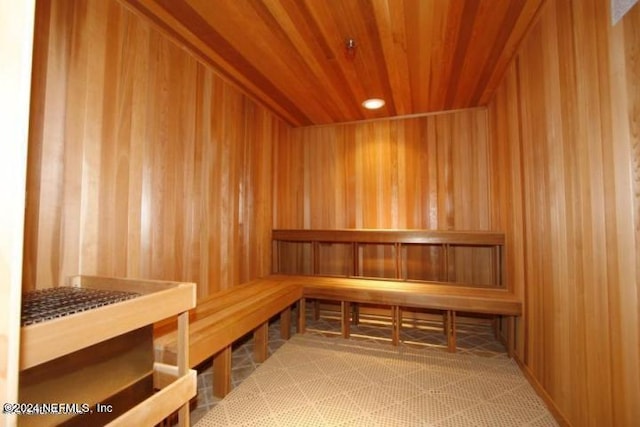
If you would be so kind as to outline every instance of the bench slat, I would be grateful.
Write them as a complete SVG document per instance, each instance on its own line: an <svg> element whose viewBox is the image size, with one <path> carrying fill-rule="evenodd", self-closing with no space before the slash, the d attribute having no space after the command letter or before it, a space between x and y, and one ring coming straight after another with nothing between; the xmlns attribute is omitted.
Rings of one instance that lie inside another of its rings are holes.
<svg viewBox="0 0 640 427"><path fill-rule="evenodd" d="M304 297L340 301L345 300L361 303L371 303L418 308L425 308L505 315L520 315L522 311L522 302L514 295L506 290L468 287L435 283L421 283L372 279L340 278L335 277L272 275L271 279L278 278L285 282L301 285L304 289L303 293Z"/></svg>
<svg viewBox="0 0 640 427"><path fill-rule="evenodd" d="M301 288L297 286L288 286L287 285L260 291L255 295L217 312L190 325L189 343L190 349L189 366L195 366L220 351L268 320L274 315L284 310L301 298ZM170 361L175 357L176 343L175 331L155 338L155 347L159 359L166 361Z"/></svg>
<svg viewBox="0 0 640 427"><path fill-rule="evenodd" d="M438 309L450 312L458 311L513 316L522 315L522 301L508 290L491 288L478 288L436 283L423 283L370 279L312 276L272 275L215 294L198 304L190 319L189 339L190 343L190 366L195 366L230 345L235 341L258 327L302 298L310 298L361 303L371 303L402 307ZM160 360L171 362L176 353L176 332L162 333L169 329L164 325L156 330L155 347Z"/></svg>

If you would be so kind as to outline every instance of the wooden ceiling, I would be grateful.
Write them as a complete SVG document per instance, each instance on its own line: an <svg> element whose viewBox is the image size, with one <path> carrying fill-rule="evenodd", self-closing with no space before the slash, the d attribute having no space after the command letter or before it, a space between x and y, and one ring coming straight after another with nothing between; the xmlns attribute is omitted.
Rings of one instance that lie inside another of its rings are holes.
<svg viewBox="0 0 640 427"><path fill-rule="evenodd" d="M515 51L544 0L124 0L154 21L180 43L217 68L219 72L294 126L302 126L417 114L481 106L489 101ZM362 101L373 97L386 99L386 104L381 110L369 111L361 106ZM356 45L352 55L348 54L345 42L352 38Z"/></svg>

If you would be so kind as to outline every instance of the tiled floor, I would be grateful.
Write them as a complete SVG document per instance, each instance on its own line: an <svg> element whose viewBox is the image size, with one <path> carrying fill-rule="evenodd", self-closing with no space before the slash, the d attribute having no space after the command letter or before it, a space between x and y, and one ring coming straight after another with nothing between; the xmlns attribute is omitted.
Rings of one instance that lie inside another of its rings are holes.
<svg viewBox="0 0 640 427"><path fill-rule="evenodd" d="M557 425L513 361L508 358L501 344L495 340L488 324L458 324L458 354L446 353L446 339L438 322L422 322L418 325L405 325L402 330L401 345L394 348L389 342L390 330L386 325L364 324L352 327L352 340L343 340L339 335L340 324L336 319L322 318L316 321L308 317L307 335L295 335L288 343L279 338L279 325L273 323L270 328L270 358L259 366L252 360L253 342L249 338L234 349L232 379L234 390L223 400L212 397L211 368L205 370L198 375L198 408L192 411L192 422L199 427L240 425L279 426L551 426Z"/></svg>

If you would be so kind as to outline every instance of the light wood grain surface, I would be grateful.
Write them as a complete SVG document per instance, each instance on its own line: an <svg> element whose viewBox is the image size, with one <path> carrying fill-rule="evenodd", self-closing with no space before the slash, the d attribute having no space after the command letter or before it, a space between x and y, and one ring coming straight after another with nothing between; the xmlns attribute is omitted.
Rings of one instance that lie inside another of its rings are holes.
<svg viewBox="0 0 640 427"><path fill-rule="evenodd" d="M583 0L571 2L548 1L537 24L533 27L490 107L490 118L497 170L494 184L502 205L495 213L506 228L510 279L525 291L524 336L518 347L518 353L526 369L549 397L557 411L573 426L634 426L640 418L640 245L639 221L640 145L640 7L635 7L616 27L611 27L608 2Z"/></svg>
<svg viewBox="0 0 640 427"><path fill-rule="evenodd" d="M0 92L0 127L2 134L0 145L0 201L3 207L0 213L0 402L14 403L18 402L18 385L21 272L22 268L25 186L27 161L27 140L29 121L30 78L31 74L35 0L28 0L21 2L0 2ZM16 425L17 421L15 414L1 414L0 419L0 427Z"/></svg>
<svg viewBox="0 0 640 427"><path fill-rule="evenodd" d="M517 357L561 417L574 426L633 425L640 417L640 356L639 279L640 97L640 7L634 7L618 26L610 27L608 2L547 0L487 109L482 108L427 117L291 129L226 82L150 24L113 1L39 1L38 5L27 194L24 283L26 289L55 285L66 275L81 273L144 277L198 282L199 297L269 272L271 228L396 228L502 230L506 231L506 279L524 299L523 320L517 323ZM438 254L414 255L438 262Z"/></svg>
<svg viewBox="0 0 640 427"><path fill-rule="evenodd" d="M199 301L189 320L189 366L196 366L232 344L237 340L249 333L298 301L303 294L300 285L289 283L277 277L273 278L268 277L254 280L228 290L221 291ZM178 342L175 322L156 325L154 332L155 338L154 343L161 360L172 364L175 360Z"/></svg>
<svg viewBox="0 0 640 427"><path fill-rule="evenodd" d="M331 1L301 0L295 1L123 0L154 20L177 40L220 69L222 73L296 127L474 107L486 104L494 91L532 19L543 0L422 0L353 0ZM380 110L370 111L361 107L362 101L372 97L384 98L387 104ZM355 55L346 55L345 43L348 38L356 41Z"/></svg>
<svg viewBox="0 0 640 427"><path fill-rule="evenodd" d="M166 282L154 283L128 279L113 279L105 278L105 287L99 289L116 290L130 292L138 292L138 286L142 289L140 296L114 304L108 305L43 322L36 323L21 327L21 340L20 369L27 369L119 335L187 311L195 307L195 283ZM74 279L74 286L84 287L85 281L89 288L93 288L104 278L96 277L79 276Z"/></svg>
<svg viewBox="0 0 640 427"><path fill-rule="evenodd" d="M272 231L273 240L293 241L342 242L369 243L381 243L390 244L399 242L405 244L454 244L476 246L504 245L504 234L499 232L490 232L451 230L413 230L391 229L318 229L305 230L297 229L277 229Z"/></svg>
<svg viewBox="0 0 640 427"><path fill-rule="evenodd" d="M272 114L257 105L155 29L155 27L116 2L110 1L45 1L38 3L33 101L29 161L29 187L26 217L24 288L30 289L61 284L65 276L78 273L197 282L199 297L270 272L272 144L286 136L287 127Z"/></svg>
<svg viewBox="0 0 640 427"><path fill-rule="evenodd" d="M344 125L300 128L292 130L290 139L279 142L275 148L274 228L306 228L321 229L358 228L393 228L459 230L491 230L489 210L491 199L489 183L489 145L486 111L481 109L460 112L403 120L385 120Z"/></svg>
<svg viewBox="0 0 640 427"><path fill-rule="evenodd" d="M414 229L437 230L497 230L491 220L492 207L495 201L491 184L492 168L487 116L484 108L425 117L294 129L289 140L280 141L275 147L274 164L274 228L333 229ZM395 265L383 262L394 258L392 245L367 245L363 250L361 263L367 276L394 277ZM490 266L490 255L486 253L464 253L460 250L450 261L453 273L458 275L461 282L490 283L490 271L480 273L480 277L465 277L469 264ZM443 262L441 253L431 248L409 251L407 263L417 267L412 275L427 277L428 264L438 265ZM347 255L348 248L342 248L332 254L323 253L322 265L332 272L343 273L347 269L338 265ZM283 250L283 257L289 257L283 265L304 262L309 256L290 247ZM311 266L303 266L303 271L311 272Z"/></svg>
<svg viewBox="0 0 640 427"><path fill-rule="evenodd" d="M379 229L277 229L272 231L273 245L273 272L321 275L356 276L409 280L436 281L466 283L470 285L503 287L502 260L504 233L475 231Z"/></svg>
<svg viewBox="0 0 640 427"><path fill-rule="evenodd" d="M521 315L522 302L511 293L505 290L478 288L470 286L455 286L436 283L419 283L382 280L313 276L273 275L269 278L280 278L283 282L302 286L304 290L303 297L343 301L421 308L426 308L494 314Z"/></svg>

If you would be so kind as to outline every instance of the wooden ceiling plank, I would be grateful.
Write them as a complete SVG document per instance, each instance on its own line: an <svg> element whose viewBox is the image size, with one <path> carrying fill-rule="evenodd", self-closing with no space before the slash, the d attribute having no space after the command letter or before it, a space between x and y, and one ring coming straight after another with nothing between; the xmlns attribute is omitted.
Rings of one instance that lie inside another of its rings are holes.
<svg viewBox="0 0 640 427"><path fill-rule="evenodd" d="M426 54L420 51L423 44L431 44L429 37L428 27L421 25L421 19L424 19L425 14L420 9L421 2L411 1L405 1L404 6L406 47L407 51L406 57L409 74L407 75L409 88L411 94L410 103L411 111L416 111L416 109L425 107L427 102L428 81L432 80L428 70L425 74L423 63L430 64L432 57L430 49Z"/></svg>
<svg viewBox="0 0 640 427"><path fill-rule="evenodd" d="M408 59L409 65L413 111L434 111L434 107L438 89L442 87L445 77L441 71L444 57L444 48L443 44L445 27L445 18L448 7L445 2L427 2L411 0L405 2L405 24L407 36Z"/></svg>
<svg viewBox="0 0 640 427"><path fill-rule="evenodd" d="M292 47L287 35L284 33L261 1L225 2L211 2L203 0L186 0L199 16L210 24L208 29L202 31L202 37L209 41L211 46L221 46L232 52L233 62L242 73L248 73L254 70L264 70L263 79L268 81L268 94L286 99L288 103L301 110L310 123L333 121L326 109L316 108L323 99L308 78L311 73ZM172 4L180 2L172 0L162 0ZM304 103L290 101L304 99ZM213 39L214 34L220 36L217 40Z"/></svg>
<svg viewBox="0 0 640 427"><path fill-rule="evenodd" d="M194 54L198 59L215 69L221 77L232 83L248 95L267 107L289 124L296 126L313 124L295 105L281 95L274 97L266 91L270 86L261 74L252 76L239 72L235 65L228 60L227 52L218 45L213 47L192 30L197 27L179 15L177 16L165 8L162 0L119 0L127 7L150 20L155 27L170 37L180 46Z"/></svg>
<svg viewBox="0 0 640 427"><path fill-rule="evenodd" d="M527 2L523 0L521 1L511 1L500 26L498 26L499 30L496 36L490 55L485 63L477 83L475 90L470 98L469 103L477 105L487 84L494 72L503 72L503 70L497 70L496 67L500 59L505 53L505 47L522 12Z"/></svg>
<svg viewBox="0 0 640 427"><path fill-rule="evenodd" d="M374 91L378 91L382 94L381 98L386 100L389 103L384 107L386 115L397 116L398 114L394 101L394 94L391 86L390 79L385 61L384 52L381 38L380 29L377 24L375 13L371 0L359 0L354 5L353 16L363 15L361 21L364 25L365 36L370 46L365 67L373 70L373 79L372 86L375 87ZM378 113L374 111L370 113L377 117Z"/></svg>
<svg viewBox="0 0 640 427"><path fill-rule="evenodd" d="M388 0L372 0L373 8L377 26L379 30L385 66L389 77L390 90L393 98L388 100L394 104L397 114L402 115L410 114L413 110L410 80L410 72L407 53L407 39L404 10L404 6L400 7L397 0L393 3L396 7L392 8Z"/></svg>
<svg viewBox="0 0 640 427"><path fill-rule="evenodd" d="M509 31L511 27L507 21L508 14L513 12L517 16L523 0L517 0L496 2L495 0L484 0L479 2L471 28L471 35L468 46L461 65L460 79L456 88L455 105L466 107L472 105L471 100L477 90L478 85L484 71L489 62L495 62L500 55L506 40L499 40L502 34Z"/></svg>
<svg viewBox="0 0 640 427"><path fill-rule="evenodd" d="M334 4L330 11L332 20L336 23L337 33L342 34L341 39L344 43L345 39L350 38L354 39L356 44L355 55L347 61L350 74L353 84L359 86L360 102L373 97L384 98L384 94L381 88L376 87L376 81L375 70L373 66L373 56L372 52L375 48L372 40L368 37L366 25L363 22L362 16L354 6L354 0L347 0L338 4Z"/></svg>
<svg viewBox="0 0 640 427"><path fill-rule="evenodd" d="M270 9L264 1L250 0L242 2L232 2L243 4L232 10L233 19L226 17L227 25L232 26L236 33L238 29L248 27L250 31L241 31L233 35L236 49L252 64L257 68L263 70L269 70L267 74L274 86L291 99L306 101L296 105L314 122L330 122L334 120L335 110L335 103L329 103L318 82L324 80L298 51L292 40L293 35L286 31L273 14L274 9ZM230 27L224 31L231 32Z"/></svg>
<svg viewBox="0 0 640 427"><path fill-rule="evenodd" d="M253 0L231 1L189 0L118 0L147 17L159 28L205 63L216 69L220 75L294 126L345 122L473 107L488 103L531 23L537 15L544 0L353 0L328 1L306 0ZM388 104L377 112L363 109L360 102L369 97L382 97ZM347 58L345 44L347 38L356 40L355 56Z"/></svg>
<svg viewBox="0 0 640 427"><path fill-rule="evenodd" d="M313 55L308 54L307 43L300 42L300 37L296 28L292 25L288 14L281 9L281 2L274 2L251 0L248 3L265 25L267 30L264 35L257 35L263 39L272 36L264 46L253 49L253 40L247 40L247 56L257 57L256 62L261 57L270 62L279 65L280 73L274 73L274 84L280 87L285 91L291 91L295 99L305 98L307 102L301 106L314 121L329 122L333 121L340 114L335 107L337 103L330 99L330 95L335 92L327 90L327 77ZM320 86L326 90L317 90Z"/></svg>
<svg viewBox="0 0 640 427"><path fill-rule="evenodd" d="M495 64L494 69L490 77L484 86L483 91L478 100L478 105L485 105L490 102L496 89L501 82L509 64L511 63L522 41L528 33L533 24L537 19L545 3L545 0L529 0L523 7L511 32L502 50L501 55Z"/></svg>
<svg viewBox="0 0 640 427"><path fill-rule="evenodd" d="M321 92L328 101L323 103L323 106L332 117L333 121L340 120L358 113L359 105L355 101L355 97L346 78L336 60L336 52L330 47L305 3L292 0L266 0L265 2L284 30L288 34L293 47L304 59L314 74L316 84L322 88Z"/></svg>
<svg viewBox="0 0 640 427"><path fill-rule="evenodd" d="M306 8L314 19L317 29L320 33L328 46L330 46L334 53L334 67L338 68L341 75L345 80L351 91L354 97L353 103L356 104L358 110L355 120L361 120L366 118L365 113L360 104L367 96L366 90L360 75L356 69L355 62L361 53L361 47L357 41L358 45L356 49L354 58L348 57L345 50L345 43L347 38L356 38L356 35L338 21L338 17L343 15L341 3L336 5L330 2L310 0L312 1L305 1Z"/></svg>
<svg viewBox="0 0 640 427"><path fill-rule="evenodd" d="M461 15L452 15L452 19L450 22L449 32L454 31L457 33L455 46L450 63L450 79L446 89L446 94L444 106L444 110L452 109L457 107L456 101L457 91L461 78L466 57L472 37L472 31L479 5L478 1L465 2L460 11Z"/></svg>
<svg viewBox="0 0 640 427"><path fill-rule="evenodd" d="M461 24L463 8L463 3L458 1L452 1L447 4L447 10L445 16L445 24L444 37L442 49L442 56L439 68L438 79L435 95L431 104L435 110L445 110L447 94L454 65L454 57L458 40L459 29Z"/></svg>

